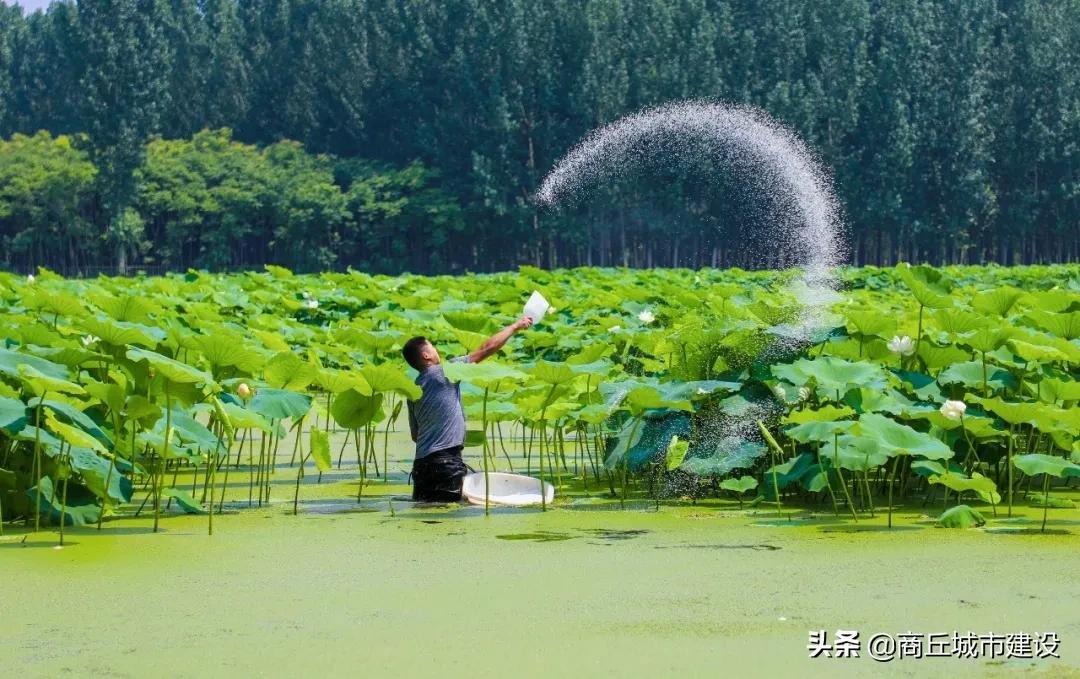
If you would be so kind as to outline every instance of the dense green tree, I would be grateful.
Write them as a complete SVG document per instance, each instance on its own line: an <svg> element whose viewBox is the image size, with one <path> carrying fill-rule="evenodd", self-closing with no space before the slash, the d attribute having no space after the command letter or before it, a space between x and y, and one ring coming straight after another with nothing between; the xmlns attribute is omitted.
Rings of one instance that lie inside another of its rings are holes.
<svg viewBox="0 0 1080 679"><path fill-rule="evenodd" d="M1080 4L1073 0L876 1L701 0L58 0L41 13L0 6L0 138L46 129L86 145L97 172L95 190L79 211L95 238L77 258L59 254L53 264L122 264L126 258L168 267L257 265L266 260L302 268L358 266L384 270L446 271L503 269L525 263L538 265L781 265L787 255L776 247L767 259L745 248L746 233L770 226L768 195L714 158L681 158L589 188L586 199L564 210L539 209L532 197L548 169L588 131L641 108L679 99L721 100L759 107L802 135L832 179L844 210L852 260L858 263L1008 261L1080 260ZM23 267L40 262L28 249Z"/></svg>
<svg viewBox="0 0 1080 679"><path fill-rule="evenodd" d="M55 137L43 131L31 136L15 135L8 141L0 142L0 247L4 266L10 267L26 259L45 265L65 265L77 268L94 263L99 239L89 219L92 215L93 185L96 170L84 151L79 150L68 136Z"/></svg>
<svg viewBox="0 0 1080 679"><path fill-rule="evenodd" d="M82 71L79 81L80 111L92 140L106 227L105 236L115 245L117 267L125 270L130 243L120 228L122 216L133 200L137 189L134 179L135 170L142 164L146 138L159 127L163 111L172 105L169 88L171 60L166 28L171 15L165 0L102 0L78 5L79 53Z"/></svg>

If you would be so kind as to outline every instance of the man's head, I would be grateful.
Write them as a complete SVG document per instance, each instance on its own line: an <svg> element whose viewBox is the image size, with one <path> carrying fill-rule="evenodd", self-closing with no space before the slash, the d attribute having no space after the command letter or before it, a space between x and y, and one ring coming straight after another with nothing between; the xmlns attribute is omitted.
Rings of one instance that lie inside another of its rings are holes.
<svg viewBox="0 0 1080 679"><path fill-rule="evenodd" d="M419 371L431 365L436 365L440 363L440 357L438 352L432 343L426 337L418 336L412 338L406 342L402 349L403 357L410 366Z"/></svg>

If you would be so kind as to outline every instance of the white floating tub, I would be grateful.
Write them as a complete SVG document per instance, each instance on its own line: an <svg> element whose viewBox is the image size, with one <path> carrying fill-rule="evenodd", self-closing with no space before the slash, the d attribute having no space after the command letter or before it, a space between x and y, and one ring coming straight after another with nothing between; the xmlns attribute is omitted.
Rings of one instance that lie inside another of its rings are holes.
<svg viewBox="0 0 1080 679"><path fill-rule="evenodd" d="M516 474L489 472L488 477L491 504L514 506L536 505L541 504L541 480L532 477ZM462 493L464 498L473 504L481 505L485 504L485 480L483 472L467 474L463 480ZM543 482L544 502L551 503L554 498L555 488L551 483Z"/></svg>

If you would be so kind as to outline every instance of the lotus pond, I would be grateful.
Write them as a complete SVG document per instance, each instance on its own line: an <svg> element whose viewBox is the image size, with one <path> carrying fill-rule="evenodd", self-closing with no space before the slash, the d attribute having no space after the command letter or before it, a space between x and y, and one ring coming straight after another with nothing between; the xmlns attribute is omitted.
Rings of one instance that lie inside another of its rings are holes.
<svg viewBox="0 0 1080 679"><path fill-rule="evenodd" d="M1008 676L1020 669L1042 670L1041 676L1071 676L1080 666L1075 605L1080 589L1072 577L1080 511L1055 510L1049 534L1040 534L1041 509L1017 505L1012 521L1003 517L969 532L937 527L939 507L897 506L891 532L882 513L855 524L826 511L795 511L789 525L768 508L741 508L733 498L656 504L643 495L621 510L619 501L577 485L565 489L553 510L494 510L486 517L483 507L416 507L402 499L411 451L404 433L390 433L390 479L371 482L358 506L356 464L302 480L300 515L292 515L294 486L287 454L278 458L267 505L247 509L248 479L235 473L213 536L207 536L205 515L187 514L174 503L154 534L152 517L127 508L98 531L95 526L72 527L61 549L54 530L37 534L10 529L0 541L0 571L8 576L0 638L6 673L35 678L63 674L137 677L166 666L172 676L298 675L358 668L377 675L540 676L543 672L631 676L713 673L718 665L751 676L805 676L807 672L846 676L915 675ZM1057 631L1062 637L1061 660L987 660L893 661L807 659L807 629L879 631ZM433 638L432 650L417 652L417 638ZM190 491L191 474L178 479Z"/></svg>
<svg viewBox="0 0 1080 679"><path fill-rule="evenodd" d="M1057 673L1080 663L1069 644L1080 636L1069 610L1077 512L1073 477L1080 475L1080 271L1077 266L937 269L847 269L831 315L811 342L790 342L791 322L800 309L787 287L791 272L578 270L430 278L349 273L302 276L272 266L260 273L69 281L43 270L30 279L0 273L0 565L19 584L4 595L3 649L23 673L137 674L166 665L176 674L328 671L350 663L382 672L478 674L598 671L602 673L703 672L722 662L747 670L806 671L806 629L861 628L865 631L1056 631L1062 638L1062 660L1034 666ZM405 501L411 452L400 416L404 400L418 395L398 350L409 335L426 334L449 356L472 350L502 322L512 320L534 288L556 307L540 325L515 337L502 357L477 365L446 365L448 376L461 381L470 427L468 457L474 469L525 472L556 484L555 502L535 509L417 507ZM978 674L1019 668L951 660L950 671ZM415 653L415 637L438 634L439 653ZM855 674L883 671L871 661L846 668Z"/></svg>

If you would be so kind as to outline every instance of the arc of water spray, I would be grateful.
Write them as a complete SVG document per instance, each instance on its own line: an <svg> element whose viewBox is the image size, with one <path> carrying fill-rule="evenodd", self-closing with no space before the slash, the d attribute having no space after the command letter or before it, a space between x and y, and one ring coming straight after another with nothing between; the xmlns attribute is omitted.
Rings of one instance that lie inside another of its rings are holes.
<svg viewBox="0 0 1080 679"><path fill-rule="evenodd" d="M805 341L823 325L826 306L836 299L833 268L842 261L845 248L840 233L839 205L825 172L800 137L762 111L750 107L699 101L682 101L644 110L611 123L592 132L559 161L540 186L535 199L542 205L557 206L566 196L578 193L586 184L611 178L630 168L659 160L656 155L680 150L701 154L721 146L760 170L757 180L763 180L786 207L785 222L792 226L786 239L798 258L800 273L792 283L792 290L801 308L790 330L796 341ZM679 140L683 145L675 149L641 143L664 138Z"/></svg>

